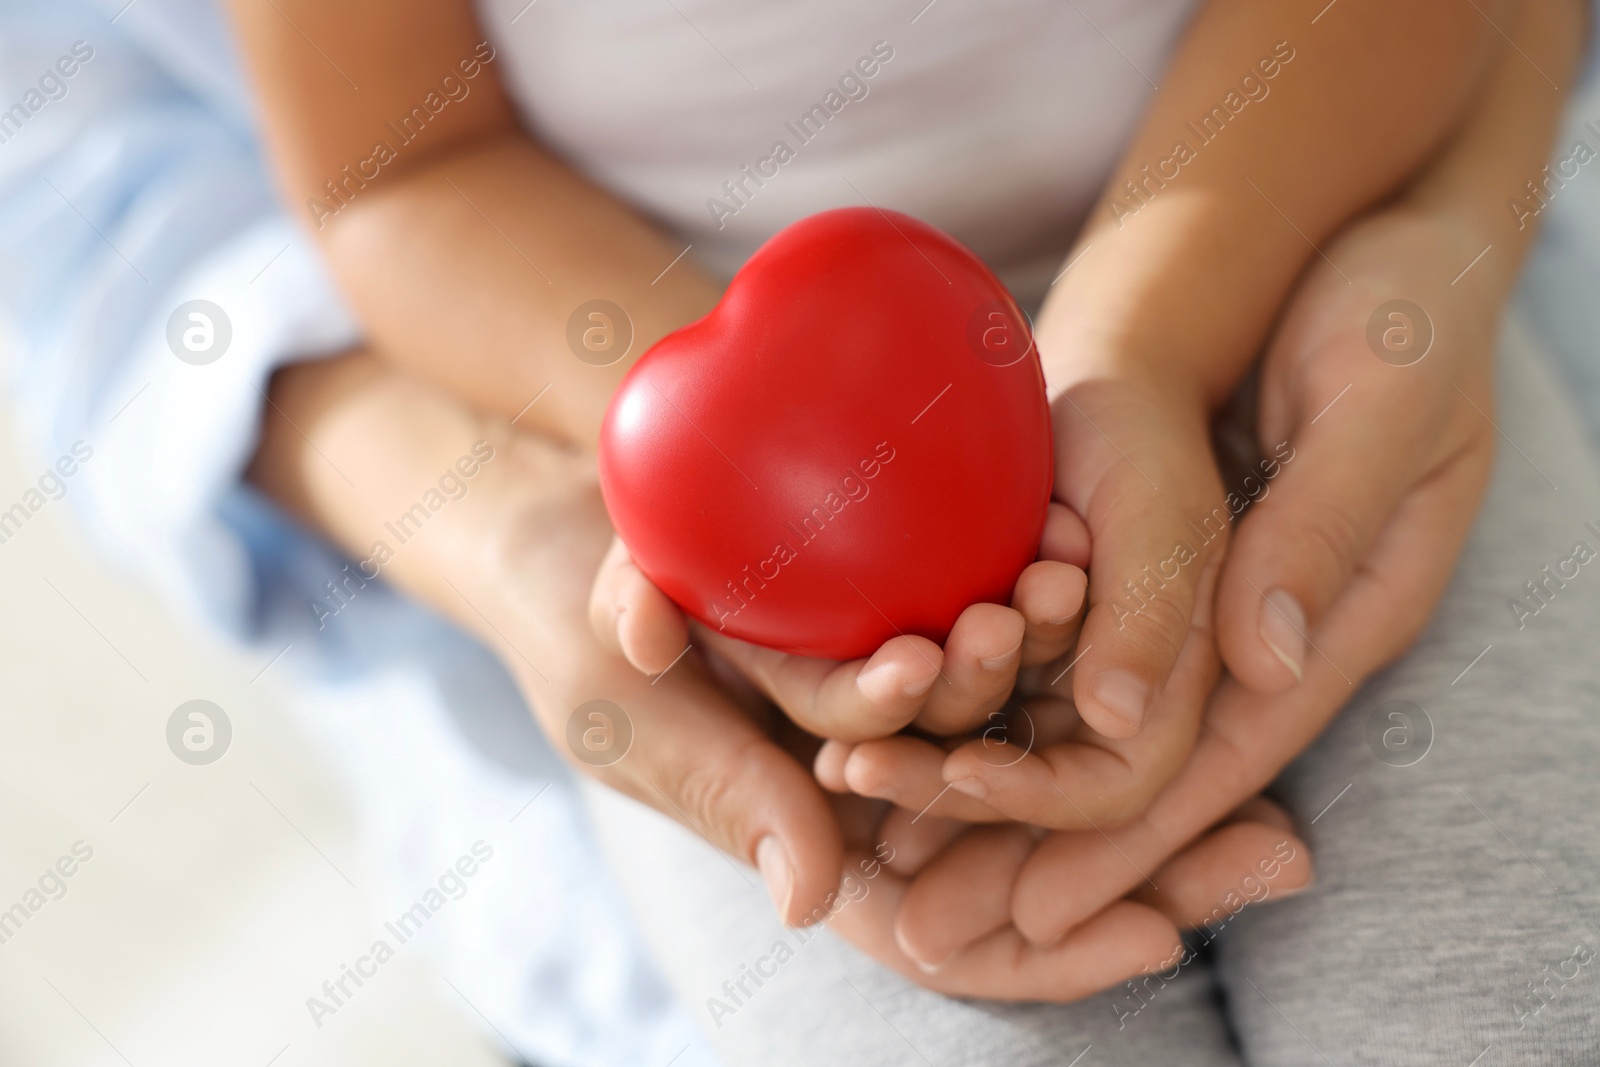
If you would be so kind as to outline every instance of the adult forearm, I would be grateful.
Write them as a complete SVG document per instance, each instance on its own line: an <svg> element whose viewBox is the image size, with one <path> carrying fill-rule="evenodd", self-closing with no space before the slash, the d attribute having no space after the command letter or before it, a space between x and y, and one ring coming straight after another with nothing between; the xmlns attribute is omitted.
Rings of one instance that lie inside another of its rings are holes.
<svg viewBox="0 0 1600 1067"><path fill-rule="evenodd" d="M343 549L353 561L345 570L328 576L338 588L380 577L451 618L501 652L513 669L535 658L543 671L530 671L524 683L542 691L591 639L583 622L589 584L610 536L589 456L508 428L502 418L481 416L371 352L355 352L334 359L288 367L275 375L249 479L299 519ZM528 553L565 553L560 567L526 568ZM514 585L546 610L524 612L510 592ZM536 518L553 514L563 516L557 525ZM515 619L516 645L505 637ZM563 617L556 603L571 607Z"/></svg>

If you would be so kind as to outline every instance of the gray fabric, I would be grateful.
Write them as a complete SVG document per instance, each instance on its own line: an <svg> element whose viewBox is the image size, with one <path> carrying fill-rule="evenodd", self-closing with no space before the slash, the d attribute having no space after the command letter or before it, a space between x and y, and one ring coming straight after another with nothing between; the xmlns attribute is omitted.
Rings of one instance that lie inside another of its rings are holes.
<svg viewBox="0 0 1600 1067"><path fill-rule="evenodd" d="M1317 742L1283 774L1276 790L1314 847L1319 884L1301 897L1241 912L1204 955L1130 1018L1126 989L1069 1006L955 1001L928 992L875 964L824 931L803 944L776 923L758 877L675 824L607 791L590 790L596 825L652 949L678 995L704 1025L727 1065L962 1064L1227 1067L1320 1064L1469 1065L1600 1064L1600 661L1600 558L1545 594L1549 606L1520 621L1507 603L1583 541L1600 553L1600 475L1572 416L1524 334L1513 329L1503 350L1498 424L1504 434L1488 502L1435 620L1405 659L1369 682ZM1385 717L1396 699L1415 702L1433 725L1431 748L1410 766L1383 761L1369 742L1369 719ZM734 1014L713 1023L706 1001L783 939L795 952Z"/></svg>

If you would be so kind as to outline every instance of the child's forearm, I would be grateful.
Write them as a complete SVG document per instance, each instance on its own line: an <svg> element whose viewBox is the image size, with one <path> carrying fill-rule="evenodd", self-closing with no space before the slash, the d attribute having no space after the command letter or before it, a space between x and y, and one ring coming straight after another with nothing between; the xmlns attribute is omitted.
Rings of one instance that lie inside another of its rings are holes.
<svg viewBox="0 0 1600 1067"><path fill-rule="evenodd" d="M1080 241L1081 258L1057 285L1041 323L1040 347L1056 390L1113 362L1124 372L1182 376L1212 403L1221 399L1256 355L1277 310L1306 260L1343 221L1389 192L1434 148L1455 122L1501 39L1485 16L1497 17L1500 5L1443 3L1391 4L1376 0L1340 0L1317 15L1318 4L1263 4L1255 0L1215 0L1198 15L1141 127Z"/></svg>
<svg viewBox="0 0 1600 1067"><path fill-rule="evenodd" d="M498 81L497 67L465 1L402 0L375 19L365 5L294 0L231 0L259 92L266 133L286 196L315 233L376 349L484 410L514 417L538 395L517 423L591 445L615 384L632 360L659 337L710 309L720 290L687 259L662 272L681 250L626 207L545 153L524 134ZM585 318L578 332L585 359L569 343L569 322L581 304L606 299L624 310L628 321ZM623 358L617 340L631 326L632 339Z"/></svg>

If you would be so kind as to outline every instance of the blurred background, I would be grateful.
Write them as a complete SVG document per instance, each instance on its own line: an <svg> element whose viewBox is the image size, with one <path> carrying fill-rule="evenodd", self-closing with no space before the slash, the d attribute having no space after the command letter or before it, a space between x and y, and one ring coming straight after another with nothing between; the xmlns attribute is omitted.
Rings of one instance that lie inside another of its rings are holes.
<svg viewBox="0 0 1600 1067"><path fill-rule="evenodd" d="M108 572L79 541L64 502L41 509L0 549L0 910L13 908L64 855L92 856L40 894L46 902L23 921L0 919L0 1064L187 1065L449 1064L468 1067L506 1062L481 1036L488 1028L426 951L406 946L318 1029L305 1003L382 935L371 863L357 834L353 800L301 730L288 674L267 654L254 658L174 620L149 592ZM187 764L164 744L166 722L180 703L205 699L224 709L233 733L223 757L208 765ZM0 414L0 500L16 501L49 461L19 453L11 421Z"/></svg>
<svg viewBox="0 0 1600 1067"><path fill-rule="evenodd" d="M349 561L276 511L241 481L274 367L345 350L359 337L301 228L278 205L256 143L252 105L220 6L212 0L0 0L0 463L0 904L0 1064L486 1064L703 1063L691 1022L658 981L588 835L572 778L539 733L512 681L485 648L377 582L329 618L313 609ZM421 932L390 928L421 904Z"/></svg>

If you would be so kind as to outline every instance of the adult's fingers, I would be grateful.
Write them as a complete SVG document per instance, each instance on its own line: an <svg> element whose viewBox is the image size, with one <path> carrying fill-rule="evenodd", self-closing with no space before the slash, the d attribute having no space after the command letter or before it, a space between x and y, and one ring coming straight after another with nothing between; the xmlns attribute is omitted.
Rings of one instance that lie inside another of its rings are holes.
<svg viewBox="0 0 1600 1067"><path fill-rule="evenodd" d="M686 647L688 638L687 622L680 609L638 569L620 538L614 538L594 582L589 602L589 615L591 627L604 646L620 653L637 669L647 674L657 674L667 669Z"/></svg>
<svg viewBox="0 0 1600 1067"><path fill-rule="evenodd" d="M685 662L655 685L637 675L629 675L626 686L597 686L595 702L581 701L571 712L579 725L567 727L568 746L581 769L689 827L725 853L745 860L758 869L783 921L794 925L813 912L838 885L843 843L829 801L807 771L690 662ZM625 730L631 737L619 758L610 747Z"/></svg>
<svg viewBox="0 0 1600 1067"><path fill-rule="evenodd" d="M971 828L929 861L907 887L895 924L895 940L902 952L926 971L936 970L963 948L1010 924L1010 886L1035 841L1035 834L1018 823Z"/></svg>
<svg viewBox="0 0 1600 1067"><path fill-rule="evenodd" d="M1056 496L1085 518L1093 541L1094 558L1089 577L1089 608L1079 640L1083 655L1074 675L1073 694L1080 713L1094 730L1109 738L1128 738L1143 729L1179 658L1198 605L1208 615L1209 605L1198 602L1200 579L1209 561L1221 553L1231 523L1210 449L1203 401L1184 390L1138 384L1128 380L1097 379L1079 382L1063 391L1051 405L1057 442Z"/></svg>
<svg viewBox="0 0 1600 1067"><path fill-rule="evenodd" d="M1119 830L1054 834L1033 851L1018 879L1013 899L1013 922L1029 939L1045 945L1133 889L1204 828L1259 791L1314 738L1352 695L1354 687L1395 655L1395 634L1408 641L1420 631L1449 578L1453 562L1439 558L1434 547L1447 542L1470 516L1479 497L1487 462L1471 455L1444 470L1404 498L1365 561L1328 614L1317 638L1322 654L1307 660L1303 682L1282 694L1255 693L1231 678L1219 685L1207 708L1203 730L1188 763L1138 819ZM1390 624L1382 633L1371 622L1380 617Z"/></svg>
<svg viewBox="0 0 1600 1067"><path fill-rule="evenodd" d="M1144 882L1131 898L1164 914L1180 928L1224 923L1247 903L1290 895L1310 886L1311 874L1309 854L1280 808L1259 798L1198 839ZM964 948L1009 925L1011 888L1040 834L1013 824L970 829L919 869L906 888L895 922L896 944L924 970L936 970Z"/></svg>
<svg viewBox="0 0 1600 1067"><path fill-rule="evenodd" d="M384 573L398 585L463 623L495 649L515 675L552 744L580 769L683 822L728 854L760 867L785 920L807 915L838 885L843 845L834 812L807 770L774 743L752 718L706 677L694 656L654 684L600 645L586 618L594 574L612 536L592 465L538 439L503 429L493 431L494 459L475 474L471 494L440 516ZM274 445L316 450L319 466L350 472L361 491L278 485L279 498L293 501L342 545L363 546L409 487L447 470L485 427L480 418L374 358L307 365L274 387L285 414L266 427Z"/></svg>
<svg viewBox="0 0 1600 1067"><path fill-rule="evenodd" d="M1065 1002L1076 1001L1170 960L1179 947L1178 931L1169 919L1150 907L1119 901L1051 946L1032 945L1009 925L977 941L930 974L902 951L895 940L894 923L904 897L908 881L866 853L849 853L842 896L845 903L835 909L829 927L864 952L921 985L947 995L979 997L992 1000Z"/></svg>
<svg viewBox="0 0 1600 1067"><path fill-rule="evenodd" d="M1132 898L1153 907L1183 928L1223 926L1246 905L1282 898L1304 891L1312 884L1311 856L1303 840L1286 827L1265 822L1237 821L1224 824L1201 839L1204 847L1190 847L1152 874L1151 883L1136 890Z"/></svg>
<svg viewBox="0 0 1600 1067"><path fill-rule="evenodd" d="M969 829L970 823L893 806L884 816L877 830L878 838L893 850L888 866L897 873L908 878L917 874L950 843Z"/></svg>

